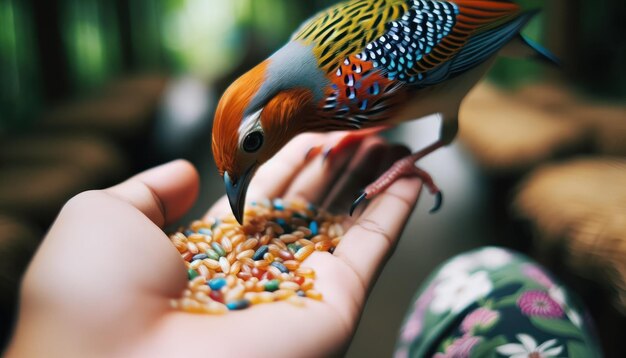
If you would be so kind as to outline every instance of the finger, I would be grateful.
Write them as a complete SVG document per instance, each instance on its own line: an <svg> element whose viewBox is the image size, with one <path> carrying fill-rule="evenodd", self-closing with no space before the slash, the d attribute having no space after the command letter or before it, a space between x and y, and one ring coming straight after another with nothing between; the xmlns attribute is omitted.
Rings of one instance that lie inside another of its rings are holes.
<svg viewBox="0 0 626 358"><path fill-rule="evenodd" d="M301 170L306 164L305 157L308 150L313 146L323 144L325 140L325 136L321 134L304 134L295 138L291 141L269 161L260 168L250 184L247 196L247 202L266 198L281 197L293 179ZM230 212L230 206L226 197L222 197L208 212L207 217L218 217Z"/></svg>
<svg viewBox="0 0 626 358"><path fill-rule="evenodd" d="M177 160L141 173L120 184L105 190L105 192L129 203L139 210L158 226L162 227L177 220L188 211L197 198L199 186L199 177L197 171L191 163L183 160Z"/></svg>
<svg viewBox="0 0 626 358"><path fill-rule="evenodd" d="M405 178L399 180L384 192L378 195L348 231L336 249L334 255L341 259L345 264L349 266L360 279L365 287L370 287L386 259L391 253L396 244L401 233L416 204L422 185L421 181L416 178Z"/></svg>
<svg viewBox="0 0 626 358"><path fill-rule="evenodd" d="M291 184L284 195L287 200L294 200L298 199L318 205L333 187L337 180L347 168L347 167L354 155L360 147L360 143L352 143L331 158L326 161L321 155L303 168ZM341 137L347 135L343 133L339 136L329 140L331 145L339 141ZM382 146L382 139L368 141L371 143L375 142Z"/></svg>
<svg viewBox="0 0 626 358"><path fill-rule="evenodd" d="M168 304L164 298L177 297L186 284L185 267L178 252L160 227L166 222L174 220L189 207L194 200L198 189L198 176L192 165L185 161L176 161L147 171L109 189L84 192L68 201L53 224L30 266L24 285L36 289L33 295L42 295L52 301L53 291L58 302L65 302L69 296L81 302L92 302L87 307L98 306L101 302L115 299L115 293L124 292L131 298L132 293L141 292L159 300L154 307L161 310ZM118 308L131 309L132 300L123 302ZM159 262L149 267L150 274L146 275L146 265L151 262ZM145 308L152 304L145 299ZM49 287L49 282L54 282L54 287ZM111 312L103 311L103 315Z"/></svg>
<svg viewBox="0 0 626 358"><path fill-rule="evenodd" d="M355 159L336 182L336 184L323 203L322 207L332 212L341 213L347 213L350 207L360 192L369 184L378 178L381 174L392 166L394 162L410 153L410 150L404 146L399 145L395 145L387 148L384 152L372 150L362 150L355 155Z"/></svg>

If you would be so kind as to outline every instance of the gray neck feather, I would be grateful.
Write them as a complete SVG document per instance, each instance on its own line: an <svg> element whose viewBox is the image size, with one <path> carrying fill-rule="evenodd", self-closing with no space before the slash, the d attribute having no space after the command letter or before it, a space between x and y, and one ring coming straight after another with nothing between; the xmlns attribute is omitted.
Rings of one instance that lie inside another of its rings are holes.
<svg viewBox="0 0 626 358"><path fill-rule="evenodd" d="M312 46L308 46L298 41L291 41L271 56L264 82L261 87L252 100L243 115L246 116L257 111L266 104L269 100L282 91L297 88L305 88L311 90L316 102L321 101L324 96L324 89L329 83L323 71L318 67L318 63L313 53Z"/></svg>

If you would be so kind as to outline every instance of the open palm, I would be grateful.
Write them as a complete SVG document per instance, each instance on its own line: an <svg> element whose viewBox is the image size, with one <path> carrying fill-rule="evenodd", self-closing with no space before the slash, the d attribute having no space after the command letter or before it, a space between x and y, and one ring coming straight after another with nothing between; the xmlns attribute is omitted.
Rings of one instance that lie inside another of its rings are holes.
<svg viewBox="0 0 626 358"><path fill-rule="evenodd" d="M177 219L191 206L197 194L198 179L195 170L188 163L180 161L143 173L111 189L84 193L69 201L50 231L28 270L22 289L20 316L16 333L8 352L9 356L98 356L177 357L181 356L286 357L328 356L342 353L352 337L371 286L394 247L419 195L420 181L415 179L400 180L370 203L365 211L352 218L346 218L349 229L334 253L314 252L303 264L316 270L315 288L324 295L323 301L306 300L305 307L300 307L284 302L260 305L219 316L197 315L172 310L169 305L171 299L179 296L186 285L186 272L180 257L161 228ZM315 134L297 137L269 163L260 169L250 188L249 199L280 197L305 200L340 213L346 212L356 193L399 158L407 154L406 148L388 145L378 138L369 138L326 162L320 158L307 162L304 158L307 149L322 142L332 143L341 134L327 135ZM209 212L212 217L228 213L227 201L223 197Z"/></svg>

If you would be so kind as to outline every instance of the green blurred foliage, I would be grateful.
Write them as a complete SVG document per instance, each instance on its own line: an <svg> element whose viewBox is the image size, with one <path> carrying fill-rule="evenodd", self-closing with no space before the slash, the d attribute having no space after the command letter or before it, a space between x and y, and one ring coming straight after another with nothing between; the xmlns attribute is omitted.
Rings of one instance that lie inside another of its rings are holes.
<svg viewBox="0 0 626 358"><path fill-rule="evenodd" d="M0 0L0 133L3 129L23 126L27 123L20 119L30 117L39 105L38 70L37 72L38 61L34 49L32 26L29 17L25 16L28 8L18 0Z"/></svg>
<svg viewBox="0 0 626 358"><path fill-rule="evenodd" d="M73 83L77 91L82 91L97 87L118 70L120 66L120 54L118 25L112 1L100 0L64 0L61 2L62 10L63 37Z"/></svg>

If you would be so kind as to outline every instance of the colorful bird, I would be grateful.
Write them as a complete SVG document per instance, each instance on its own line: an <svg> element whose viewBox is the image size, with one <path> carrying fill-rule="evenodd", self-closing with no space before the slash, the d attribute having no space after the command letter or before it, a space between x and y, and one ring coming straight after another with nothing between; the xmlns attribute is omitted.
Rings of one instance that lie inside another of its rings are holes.
<svg viewBox="0 0 626 358"><path fill-rule="evenodd" d="M546 50L521 35L520 31L537 12L523 12L517 4L506 0L350 0L338 4L310 19L294 34L289 42L270 57L235 81L225 92L218 106L214 120L212 149L217 166L224 180L231 208L237 220L243 223L243 212L247 188L258 167L274 156L292 137L305 132L325 132L339 130L375 130L436 113L442 117L441 136L434 144L396 163L376 181L366 188L353 207L383 191L402 176L418 176L438 199L434 211L441 205L441 192L427 172L415 166L415 162L436 150L451 143L457 134L459 107L464 97L486 72L497 56L506 53L540 58L554 63L558 60ZM340 150L341 142L333 150Z"/></svg>

